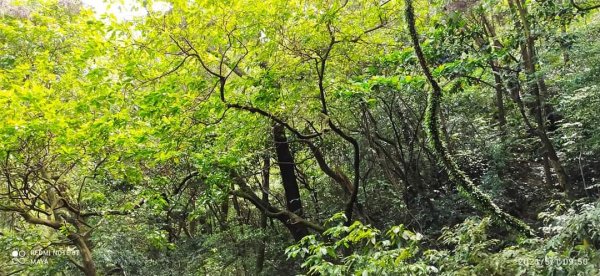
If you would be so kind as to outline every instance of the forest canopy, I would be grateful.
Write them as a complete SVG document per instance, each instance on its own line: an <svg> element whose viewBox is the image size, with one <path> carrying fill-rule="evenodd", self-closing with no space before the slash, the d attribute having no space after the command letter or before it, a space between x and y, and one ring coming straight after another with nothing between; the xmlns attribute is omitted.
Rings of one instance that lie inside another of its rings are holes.
<svg viewBox="0 0 600 276"><path fill-rule="evenodd" d="M0 0L0 275L597 275L600 267L600 5L597 0L197 0L150 1Z"/></svg>

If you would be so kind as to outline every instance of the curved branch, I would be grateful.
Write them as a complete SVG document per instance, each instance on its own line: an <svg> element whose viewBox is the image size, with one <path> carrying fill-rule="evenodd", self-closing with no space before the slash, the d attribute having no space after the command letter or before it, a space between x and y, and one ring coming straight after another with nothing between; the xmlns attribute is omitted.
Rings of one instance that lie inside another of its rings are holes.
<svg viewBox="0 0 600 276"><path fill-rule="evenodd" d="M34 216L29 213L29 211L22 209L18 207L10 206L0 206L0 211L14 212L19 214L24 220L32 224L41 225L42 225L55 229L60 229L61 225L61 223L57 221L40 218Z"/></svg>
<svg viewBox="0 0 600 276"><path fill-rule="evenodd" d="M248 111L252 113L256 113L268 118L283 126L290 131L295 134L298 138L303 139L309 139L317 137L323 134L318 132L314 133L305 135L301 133L297 130L281 119L270 113L259 108L237 104L238 103L227 103L226 101L227 107L239 109Z"/></svg>
<svg viewBox="0 0 600 276"><path fill-rule="evenodd" d="M570 0L571 5L577 9L579 11L586 12L584 11L589 11L595 9L600 8L600 4L599 4L592 6L587 7L583 7L576 3L575 4L575 0Z"/></svg>
<svg viewBox="0 0 600 276"><path fill-rule="evenodd" d="M146 201L145 199L142 199L139 203L134 206L131 210L112 210L100 211L86 212L81 214L81 217L84 218L95 216L116 215L127 215L131 214L134 210L141 208L142 206Z"/></svg>
<svg viewBox="0 0 600 276"><path fill-rule="evenodd" d="M353 185L350 197L346 204L345 213L347 219L346 226L350 225L352 221L353 207L357 200L358 196L360 181L360 150L359 145L357 140L350 136L345 133L329 120L328 119L328 124L333 131L345 140L351 144L354 150L353 155L353 162L354 178Z"/></svg>
<svg viewBox="0 0 600 276"><path fill-rule="evenodd" d="M240 197L245 199L251 202L254 206L258 208L267 216L272 218L276 218L286 225L293 224L300 224L321 233L325 231L325 228L322 226L304 219L297 215L292 212L285 210L280 210L276 208L271 205L265 205L257 196L250 192L246 192L241 190L235 190L228 192L232 195Z"/></svg>

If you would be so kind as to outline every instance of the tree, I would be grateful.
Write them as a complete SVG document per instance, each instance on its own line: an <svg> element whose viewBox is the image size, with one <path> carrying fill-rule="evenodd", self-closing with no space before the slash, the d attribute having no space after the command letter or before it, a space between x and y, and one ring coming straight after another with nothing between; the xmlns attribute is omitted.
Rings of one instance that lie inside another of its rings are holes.
<svg viewBox="0 0 600 276"><path fill-rule="evenodd" d="M0 248L9 253L0 256L0 274L170 275L325 274L515 274L590 273L597 270L598 240L594 229L598 188L597 81L600 24L594 2L497 0L406 1L285 1L277 0L112 2L107 15L96 14L74 1L0 1ZM127 16L109 13L117 9L132 10ZM556 262L542 268L537 261Z"/></svg>

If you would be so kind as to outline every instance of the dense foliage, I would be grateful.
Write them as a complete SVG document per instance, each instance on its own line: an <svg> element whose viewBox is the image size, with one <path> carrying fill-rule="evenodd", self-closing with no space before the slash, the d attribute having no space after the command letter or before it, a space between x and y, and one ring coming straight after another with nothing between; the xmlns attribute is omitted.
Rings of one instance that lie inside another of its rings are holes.
<svg viewBox="0 0 600 276"><path fill-rule="evenodd" d="M0 1L0 275L556 275L596 275L600 269L600 47L600 2L589 1L503 0L327 0L144 1L106 2L100 6L121 12L103 14L75 0Z"/></svg>

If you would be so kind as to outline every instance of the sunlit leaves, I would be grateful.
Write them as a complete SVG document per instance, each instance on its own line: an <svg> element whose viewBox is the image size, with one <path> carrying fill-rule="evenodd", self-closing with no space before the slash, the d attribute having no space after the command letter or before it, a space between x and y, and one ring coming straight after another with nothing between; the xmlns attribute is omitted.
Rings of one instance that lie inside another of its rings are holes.
<svg viewBox="0 0 600 276"><path fill-rule="evenodd" d="M288 257L293 258L301 257L303 261L303 266L313 273L331 274L336 273L358 275L408 273L415 275L426 275L438 269L424 262L414 260L420 253L418 245L423 236L407 229L402 225L394 226L383 235L380 231L370 226L361 223L357 221L350 226L337 225L329 228L323 234L332 241L326 242L318 241L315 236L307 236L299 244L289 247L286 251ZM340 214L333 216L329 221L334 222L339 219ZM343 252L352 249L354 253L345 257Z"/></svg>

